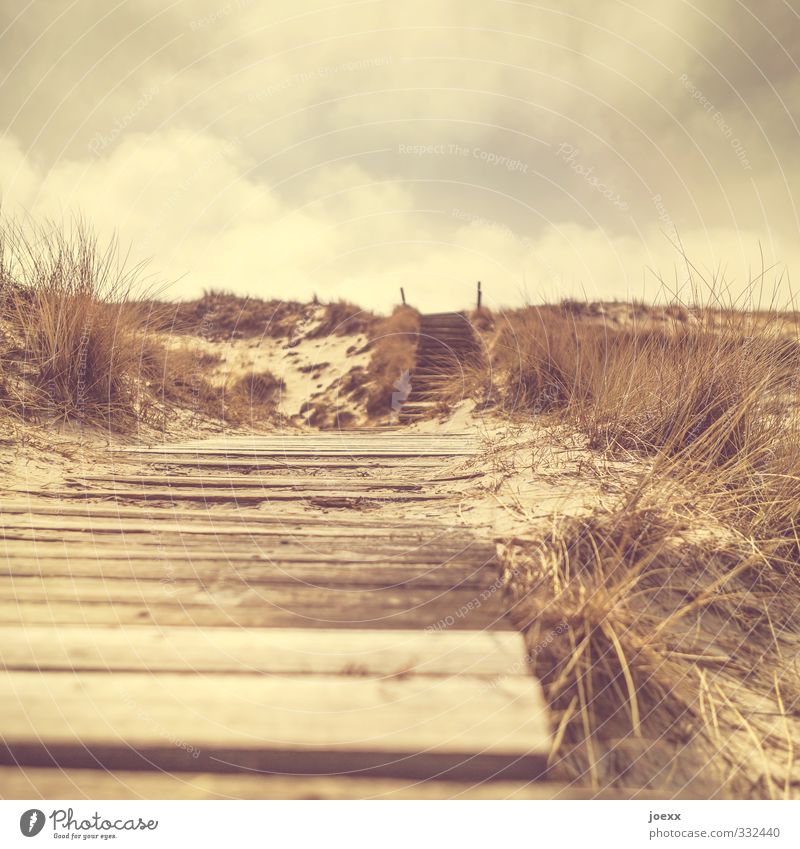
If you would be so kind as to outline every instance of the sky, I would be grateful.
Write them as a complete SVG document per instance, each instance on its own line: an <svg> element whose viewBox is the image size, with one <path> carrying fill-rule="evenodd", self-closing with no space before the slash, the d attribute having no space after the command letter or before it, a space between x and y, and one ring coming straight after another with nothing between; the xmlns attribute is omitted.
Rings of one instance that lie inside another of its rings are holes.
<svg viewBox="0 0 800 849"><path fill-rule="evenodd" d="M74 0L22 1L0 7L0 195L3 216L60 223L82 215L104 239L117 236L134 261L143 257L168 298L195 297L210 287L273 299L345 299L376 310L390 310L404 288L408 301L424 311L470 307L481 279L485 303L494 307L573 297L600 299L702 297L703 281L722 275L733 298L766 266L765 295L789 303L792 271L800 266L796 193L800 178L800 5L794 0L638 0L548 0L539 3L510 0L179 0Z"/></svg>

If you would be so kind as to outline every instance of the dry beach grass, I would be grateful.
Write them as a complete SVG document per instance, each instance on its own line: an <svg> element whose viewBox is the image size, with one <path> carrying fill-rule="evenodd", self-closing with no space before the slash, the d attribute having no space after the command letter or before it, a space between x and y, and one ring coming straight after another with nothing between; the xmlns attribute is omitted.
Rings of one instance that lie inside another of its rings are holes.
<svg viewBox="0 0 800 849"><path fill-rule="evenodd" d="M797 715L800 693L796 666L800 499L800 420L797 414L797 341L766 316L756 323L747 312L699 312L691 327L678 309L679 325L656 329L646 322L637 328L582 323L572 306L527 309L502 316L503 326L489 345L492 382L500 386L506 415L541 417L586 436L589 446L605 456L633 458L640 466L610 506L596 509L586 516L554 518L547 532L505 546L506 575L514 618L527 633L532 671L543 683L558 722L551 759L553 774L583 783L704 795L775 798L796 795L799 783L793 760L800 733Z"/></svg>

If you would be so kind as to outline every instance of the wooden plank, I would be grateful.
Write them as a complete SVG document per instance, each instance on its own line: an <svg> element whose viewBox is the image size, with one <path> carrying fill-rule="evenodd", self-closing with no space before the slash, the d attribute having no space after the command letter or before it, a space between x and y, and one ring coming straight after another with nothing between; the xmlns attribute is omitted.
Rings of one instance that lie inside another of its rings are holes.
<svg viewBox="0 0 800 849"><path fill-rule="evenodd" d="M15 501L4 499L0 513L0 527L10 522L10 517L24 515L31 517L54 516L62 517L69 516L108 518L131 518L141 520L180 520L213 522L217 524L232 523L249 527L256 525L279 525L286 527L324 524L324 518L317 513L281 511L276 513L263 511L252 511L246 512L221 508L183 507L154 508L144 506L63 503L57 505L50 499L29 498ZM482 526L470 523L469 529L454 522L446 523L420 517L405 519L396 515L374 518L368 515L358 514L351 517L337 515L335 521L336 528L357 528L400 529L439 536L456 533L471 536ZM31 524L30 517L24 523Z"/></svg>
<svg viewBox="0 0 800 849"><path fill-rule="evenodd" d="M131 556L108 560L95 552L94 557L38 559L34 562L17 560L0 561L0 575L14 577L127 579L141 581L177 582L198 581L206 585L234 577L251 586L274 584L303 584L325 588L423 588L483 590L492 580L483 569L466 564L450 564L443 567L438 564L406 562L346 562L331 560L272 560L263 562L220 560L195 560L175 557L154 562L149 558Z"/></svg>
<svg viewBox="0 0 800 849"><path fill-rule="evenodd" d="M161 487L166 486L217 487L247 488L251 487L270 488L310 487L314 489L350 490L371 489L398 490L419 490L425 487L437 486L448 479L441 480L412 477L405 479L388 479L382 476L371 478L360 476L340 477L326 476L320 480L317 476L298 477L245 475L210 475L188 474L159 475L148 473L143 473L136 475L89 475L66 478L67 483L80 485L88 488L89 484L103 483Z"/></svg>
<svg viewBox="0 0 800 849"><path fill-rule="evenodd" d="M255 562L286 559L290 561L360 562L403 561L445 565L455 562L486 565L494 560L494 547L487 545L471 545L451 540L407 538L401 535L384 536L365 534L361 539L351 534L326 534L320 529L300 532L272 530L253 535L244 531L214 534L213 532L185 533L154 530L150 535L145 531L88 529L84 531L64 529L24 529L0 531L0 563L4 558L35 562L56 555L72 561L80 557L107 556L112 559L147 558L158 561L174 558L205 559L206 554L224 562L229 554L234 559L248 559Z"/></svg>
<svg viewBox="0 0 800 849"><path fill-rule="evenodd" d="M151 537L144 533L55 530L51 532L21 530L19 535L9 530L0 543L0 566L6 561L19 561L31 563L56 558L75 560L83 557L151 561L186 560L201 562L209 559L221 564L238 562L263 563L283 562L312 563L372 564L377 567L401 564L445 566L463 564L477 568L495 562L495 550L493 545L431 539L407 539L397 536L375 537L331 537L288 532L254 537L244 532L213 536L154 533Z"/></svg>
<svg viewBox="0 0 800 849"><path fill-rule="evenodd" d="M153 602L146 604L125 603L113 608L106 602L48 602L44 600L11 602L0 600L0 623L32 625L92 625L107 626L153 624L163 627L218 627L225 626L267 628L320 628L433 629L445 627L455 630L482 628L497 630L515 630L515 626L505 617L505 610L457 615L457 605L469 603L471 595L462 599L453 599L453 605L439 608L399 609L387 610L385 606L361 607L350 614L337 608L323 607L317 617L301 611L289 610L267 605L262 609L252 606L241 607L209 604L179 605ZM446 627L447 618L452 616L452 624Z"/></svg>
<svg viewBox="0 0 800 849"><path fill-rule="evenodd" d="M0 669L11 670L79 671L218 673L289 675L306 674L341 674L392 677L410 674L444 676L461 674L491 678L527 674L523 637L515 632L321 629L161 628L150 626L113 628L99 627L0 626Z"/></svg>
<svg viewBox="0 0 800 849"><path fill-rule="evenodd" d="M467 431L447 433L434 433L399 431L395 433L338 431L317 431L301 433L285 433L230 435L224 433L209 437L166 443L167 447L202 446L223 444L228 445L252 444L257 445L289 445L293 444L330 445L383 445L452 444L475 443L474 433Z"/></svg>
<svg viewBox="0 0 800 849"><path fill-rule="evenodd" d="M22 561L32 564L55 557L72 561L85 557L163 562L171 559L196 561L213 560L220 563L249 562L253 563L292 562L390 565L396 563L440 565L467 564L477 567L494 562L495 550L493 545L448 540L404 538L400 536L331 537L290 532L255 536L245 533L212 535L208 540L202 535L154 532L100 532L96 529L83 531L62 529L50 531L21 529L19 533L8 530L1 537L0 562Z"/></svg>
<svg viewBox="0 0 800 849"><path fill-rule="evenodd" d="M258 448L215 446L200 448L165 446L164 448L138 449L138 453L149 455L167 454L206 457L214 456L223 457L279 457L305 459L347 457L353 462L369 458L387 459L392 458L454 458L474 456L475 452L471 450L461 450L450 448L439 448L418 449L411 447L406 449L394 448L373 448L364 447L359 449L339 448L316 449L311 447L286 449L278 447L274 448Z"/></svg>
<svg viewBox="0 0 800 849"><path fill-rule="evenodd" d="M236 559L226 557L194 559L184 554L165 558L162 553L157 561L135 552L122 553L115 559L105 558L99 550L90 555L72 556L68 550L57 557L45 558L0 558L0 576L17 578L30 577L53 578L95 578L106 581L119 580L151 581L176 583L197 582L203 585L213 585L238 580L252 587L263 585L307 585L322 588L364 588L377 589L406 588L469 589L477 593L491 583L495 571L465 563L422 562L409 558L399 561L346 561L320 557L314 558L298 555L294 561L288 558Z"/></svg>
<svg viewBox="0 0 800 849"><path fill-rule="evenodd" d="M351 452L396 451L474 451L478 446L476 439L465 437L451 438L447 436L423 435L396 437L373 435L362 435L357 438L347 439L317 433L309 436L285 438L257 438L246 437L193 440L109 450L112 454L121 451L144 453L164 450L175 451L183 450L204 451L231 450L295 451L347 451Z"/></svg>
<svg viewBox="0 0 800 849"><path fill-rule="evenodd" d="M310 777L184 772L174 773L119 770L112 773L99 769L76 769L0 767L0 798L11 800L67 800L80 799L91 800L164 799L203 800L224 799L249 800L328 799L332 800L383 799L466 800L489 799L501 800L522 799L530 800L607 798L609 794L550 781L479 781L473 782L345 777Z"/></svg>
<svg viewBox="0 0 800 849"><path fill-rule="evenodd" d="M251 535L245 531L215 535L167 533L155 531L149 536L144 532L62 529L46 530L20 529L0 532L0 565L4 559L35 561L55 557L70 558L106 556L112 559L149 559L159 561L173 558L199 560L269 562L275 561L384 564L389 562L444 565L456 563L479 565L492 563L496 557L494 545L465 541L410 538L399 536L329 536L318 533L291 532Z"/></svg>
<svg viewBox="0 0 800 849"><path fill-rule="evenodd" d="M239 580L221 580L207 584L199 582L74 579L30 577L4 577L0 579L0 623L47 624L146 624L187 626L306 627L476 629L513 629L505 614L500 592L417 587L332 589L293 584L269 584L253 586Z"/></svg>
<svg viewBox="0 0 800 849"><path fill-rule="evenodd" d="M361 471L380 472L390 468L393 472L402 471L429 470L443 467L441 458L406 457L379 459L365 458L354 466L353 461L347 457L281 460L275 457L244 459L231 459L208 457L183 453L174 455L163 452L159 454L141 454L124 452L112 455L108 460L111 464L125 468L139 466L154 467L173 466L190 469L243 469L257 471L294 471L298 470L319 471L335 469L339 472L356 469Z"/></svg>
<svg viewBox="0 0 800 849"><path fill-rule="evenodd" d="M195 536L212 536L234 544L236 537L253 546L257 537L265 544L276 544L275 540L300 540L304 542L313 538L328 540L329 551L350 546L355 551L372 544L402 546L406 550L428 545L455 551L487 552L495 548L492 542L479 542L459 527L415 527L411 525L375 526L365 516L365 525L361 528L346 521L339 523L322 514L316 523L299 523L273 516L267 521L260 521L256 512L239 513L238 521L218 521L213 512L202 513L198 511L195 519L185 519L168 509L163 511L160 520L147 514L113 517L113 512L107 516L92 513L85 517L78 515L38 515L0 516L0 539L46 541L51 539L95 542L103 539L115 541L124 536L130 536L134 542L140 537L142 544L161 544L169 538L179 539L181 546L190 544Z"/></svg>
<svg viewBox="0 0 800 849"><path fill-rule="evenodd" d="M0 764L9 765L121 769L132 768L225 772L254 771L300 775L377 775L389 777L471 779L502 778L533 779L542 773L549 744L549 727L541 693L534 679L515 675L491 684L480 678L415 676L387 680L351 676L305 676L293 678L230 674L223 689L216 676L159 674L7 672L0 674L0 699L4 717Z"/></svg>
<svg viewBox="0 0 800 849"><path fill-rule="evenodd" d="M405 502L410 501L441 501L452 497L446 494L399 492L386 493L377 491L346 490L334 494L323 489L292 490L271 490L267 492L255 492L244 490L209 488L196 491L189 489L183 491L169 487L153 487L146 489L128 489L118 488L75 490L32 490L16 489L11 491L17 494L26 494L65 499L99 499L122 498L142 501L155 500L170 501L235 502L243 504L250 504L274 501L306 501L324 506L349 501Z"/></svg>
<svg viewBox="0 0 800 849"><path fill-rule="evenodd" d="M166 452L183 452L260 451L267 453L290 452L323 453L333 451L357 455L363 452L401 452L405 454L416 452L424 456L425 452L475 452L480 445L475 439L393 439L368 436L356 440L344 440L313 438L303 438L287 440L219 439L120 447L107 449L108 455L141 455Z"/></svg>
<svg viewBox="0 0 800 849"><path fill-rule="evenodd" d="M189 508L184 507L146 508L121 504L55 504L41 512L35 506L0 515L0 539L12 540L35 539L43 542L52 539L68 539L75 534L87 534L76 538L79 543L82 538L93 543L100 537L113 539L122 535L160 541L173 537L181 539L181 546L197 536L247 539L252 545L258 537L265 546L272 540L305 540L315 538L330 540L329 548L354 546L354 550L377 543L387 545L393 542L409 550L422 546L435 546L454 551L488 552L494 548L494 542L477 540L471 530L459 524L437 525L426 522L402 521L390 516L382 522L376 513L329 514L306 511L303 516L272 509L242 511L207 507Z"/></svg>
<svg viewBox="0 0 800 849"><path fill-rule="evenodd" d="M233 524L217 523L213 514L209 513L207 522L195 521L170 521L171 515L167 510L164 520L156 524L151 520L93 518L88 520L31 516L17 519L0 515L0 538L12 539L35 538L48 539L46 531L61 533L76 532L90 534L142 534L165 537L171 534L189 537L197 535L260 537L317 537L345 539L396 539L410 544L430 539L432 535L427 528L414 529L408 526L374 526L366 524L359 532L355 526L329 520L327 525L321 515L318 522L301 526L288 522L258 522L248 523L253 513L241 513L239 525ZM462 529L441 527L440 536L466 536Z"/></svg>

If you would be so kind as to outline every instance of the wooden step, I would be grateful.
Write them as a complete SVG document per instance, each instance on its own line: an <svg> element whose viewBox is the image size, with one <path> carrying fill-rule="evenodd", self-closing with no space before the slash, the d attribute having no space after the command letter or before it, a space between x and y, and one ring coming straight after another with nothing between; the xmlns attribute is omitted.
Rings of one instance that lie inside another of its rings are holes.
<svg viewBox="0 0 800 849"><path fill-rule="evenodd" d="M99 628L81 626L0 626L0 666L7 671L38 671L135 672L238 673L279 675L367 675L384 679L410 675L506 677L527 675L522 635L512 632L389 630L335 630L231 628L162 629L154 626Z"/></svg>
<svg viewBox="0 0 800 849"><path fill-rule="evenodd" d="M150 501L172 502L189 501L208 503L263 504L271 501L282 502L306 501L321 506L333 507L363 500L395 502L414 501L433 501L446 500L448 495L425 492L385 492L361 489L337 490L333 491L313 488L288 490L280 489L261 491L244 488L195 488L163 487L119 487L102 488L43 490L11 490L16 495L32 494L42 497L77 500L120 499L142 503Z"/></svg>
<svg viewBox="0 0 800 849"><path fill-rule="evenodd" d="M161 580L44 577L30 576L0 577L0 624L151 625L189 627L207 626L341 628L497 629L513 630L500 594L489 586L485 590L416 586L331 588L310 586L301 583L253 584L235 577L210 583L172 580L167 572Z"/></svg>
<svg viewBox="0 0 800 849"><path fill-rule="evenodd" d="M429 417L434 408L430 406L424 406L427 401L435 402L436 396L445 387L449 387L458 377L467 359L479 356L480 344L466 316L461 313L422 315L414 369L412 376L410 397L400 413L399 420L403 423L411 423Z"/></svg>
<svg viewBox="0 0 800 849"><path fill-rule="evenodd" d="M0 576L23 578L96 578L108 581L121 579L166 582L178 585L192 582L219 587L230 587L240 582L251 587L298 584L333 589L468 589L478 592L490 585L496 573L491 554L484 560L477 551L471 554L429 546L418 550L413 548L364 546L359 550L340 550L328 552L298 542L292 545L264 547L255 553L244 546L186 549L177 545L156 547L114 543L90 545L78 540L66 550L64 543L11 543L0 562Z"/></svg>
<svg viewBox="0 0 800 849"><path fill-rule="evenodd" d="M5 799L86 800L148 799L225 800L342 799L469 800L485 799L504 800L585 799L608 798L610 794L549 781L482 781L468 782L344 776L310 777L190 772L117 771L110 773L100 769L76 769L0 767L0 796ZM653 797L644 791L642 798Z"/></svg>
<svg viewBox="0 0 800 849"><path fill-rule="evenodd" d="M488 685L484 678L415 676L381 679L359 676L313 675L279 677L233 673L217 675L43 672L0 672L0 701L4 706L0 764L40 767L56 764L65 768L140 769L176 771L245 772L311 776L368 775L402 778L471 780L534 779L542 774L549 745L548 720L539 689L532 677L513 675Z"/></svg>

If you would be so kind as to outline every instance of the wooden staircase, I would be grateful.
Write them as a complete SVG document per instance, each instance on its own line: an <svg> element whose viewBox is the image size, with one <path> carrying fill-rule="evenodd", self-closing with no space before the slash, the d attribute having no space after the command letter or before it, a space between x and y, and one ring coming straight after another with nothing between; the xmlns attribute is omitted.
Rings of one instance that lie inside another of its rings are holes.
<svg viewBox="0 0 800 849"><path fill-rule="evenodd" d="M421 315L415 367L411 376L411 387L408 399L399 412L399 422L410 423L426 417L435 409L442 391L460 380L464 363L479 357L480 345L467 315L461 311Z"/></svg>

